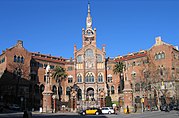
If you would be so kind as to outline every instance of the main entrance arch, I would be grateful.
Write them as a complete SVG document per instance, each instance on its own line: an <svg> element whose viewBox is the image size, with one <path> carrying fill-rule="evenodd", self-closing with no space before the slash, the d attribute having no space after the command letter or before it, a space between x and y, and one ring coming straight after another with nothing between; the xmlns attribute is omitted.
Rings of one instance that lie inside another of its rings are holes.
<svg viewBox="0 0 179 118"><path fill-rule="evenodd" d="M90 87L88 88L86 94L87 92L86 97L86 99L89 100L94 101L95 100L94 97L94 89Z"/></svg>

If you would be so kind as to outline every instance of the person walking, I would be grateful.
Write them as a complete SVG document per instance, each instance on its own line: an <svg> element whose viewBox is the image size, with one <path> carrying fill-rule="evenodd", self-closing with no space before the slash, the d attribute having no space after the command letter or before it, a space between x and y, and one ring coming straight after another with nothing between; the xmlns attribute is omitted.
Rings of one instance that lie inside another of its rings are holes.
<svg viewBox="0 0 179 118"><path fill-rule="evenodd" d="M129 108L127 104L127 114L129 114Z"/></svg>
<svg viewBox="0 0 179 118"><path fill-rule="evenodd" d="M137 110L137 105L135 103L134 107L134 111L136 114Z"/></svg>
<svg viewBox="0 0 179 118"><path fill-rule="evenodd" d="M23 118L28 118L28 114L26 110L25 109L23 116Z"/></svg>

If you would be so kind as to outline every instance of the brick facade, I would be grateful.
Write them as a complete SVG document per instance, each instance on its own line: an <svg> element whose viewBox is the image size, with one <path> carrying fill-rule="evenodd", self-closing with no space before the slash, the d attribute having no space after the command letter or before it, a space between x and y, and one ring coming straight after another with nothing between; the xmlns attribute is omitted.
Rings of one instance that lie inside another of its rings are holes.
<svg viewBox="0 0 179 118"><path fill-rule="evenodd" d="M99 95L101 90L105 96L109 93L113 101L117 101L124 100L127 98L124 94L119 92L120 79L119 75L114 75L113 70L115 63L119 61L123 62L126 68L123 73L124 79L129 82L128 86L131 86L132 92L132 104L126 103L134 105L136 103L140 103L139 98L145 98L144 105L153 104L153 99L159 99L164 95L168 101L179 99L179 52L177 48L173 46L162 41L161 37L156 37L156 42L150 49L128 54L129 55L119 56L115 58L106 58L105 52L105 46L101 49L97 48L96 45L97 40L96 37L96 29L92 27L92 19L90 15L90 10L88 6L88 14L86 22L86 29L82 29L82 48L78 49L75 44L74 49L74 58L69 59L65 59L61 57L55 57L50 55L42 54L39 52L36 53L27 51L23 46L23 42L19 40L16 45L3 51L0 57L0 95L5 103L13 103L15 102L20 105L21 103L24 108L26 103L27 107L31 107L38 108L43 105L42 96L43 91L45 86L45 67L49 64L52 72L55 67L58 66L65 68L68 75L67 78L61 81L60 84L52 77L50 85L51 89L57 97L58 100L64 102L68 102L70 98L68 94L67 94L72 86L77 85L79 88L77 99L80 100L86 100L92 99L97 100L101 97ZM19 76L17 72L20 67L21 72ZM164 84L164 89L159 88ZM22 97L27 103L21 100Z"/></svg>

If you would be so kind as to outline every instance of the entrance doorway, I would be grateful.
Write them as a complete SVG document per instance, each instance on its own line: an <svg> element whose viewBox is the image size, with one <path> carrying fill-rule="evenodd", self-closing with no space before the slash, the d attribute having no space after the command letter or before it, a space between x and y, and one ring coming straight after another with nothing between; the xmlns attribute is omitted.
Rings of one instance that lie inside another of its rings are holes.
<svg viewBox="0 0 179 118"><path fill-rule="evenodd" d="M87 90L86 99L91 101L95 101L94 96L94 89L92 88L88 88Z"/></svg>

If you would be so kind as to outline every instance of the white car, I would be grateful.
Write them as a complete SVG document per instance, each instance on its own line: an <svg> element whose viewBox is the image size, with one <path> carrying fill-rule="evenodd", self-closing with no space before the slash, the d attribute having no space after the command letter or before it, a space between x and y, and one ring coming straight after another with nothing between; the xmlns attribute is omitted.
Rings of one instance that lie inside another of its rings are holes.
<svg viewBox="0 0 179 118"><path fill-rule="evenodd" d="M17 104L13 104L9 106L9 109L14 110L20 110L20 108Z"/></svg>
<svg viewBox="0 0 179 118"><path fill-rule="evenodd" d="M103 114L114 114L114 109L111 107L102 107L101 109Z"/></svg>

